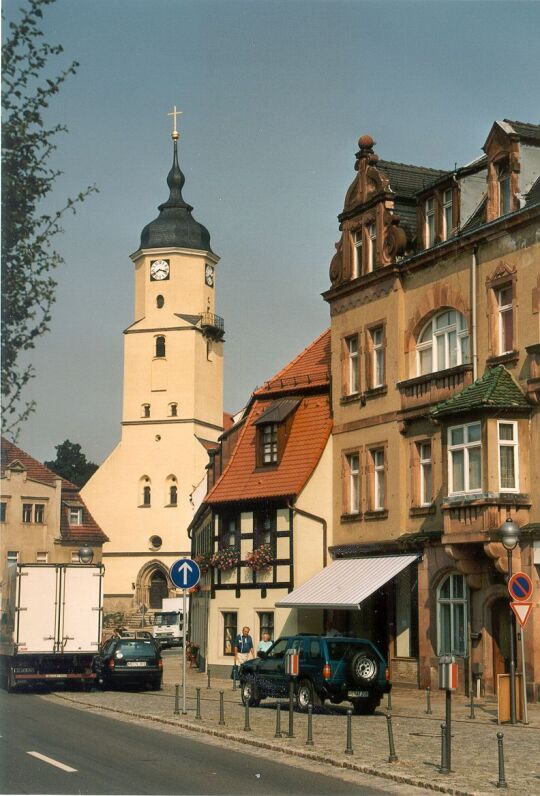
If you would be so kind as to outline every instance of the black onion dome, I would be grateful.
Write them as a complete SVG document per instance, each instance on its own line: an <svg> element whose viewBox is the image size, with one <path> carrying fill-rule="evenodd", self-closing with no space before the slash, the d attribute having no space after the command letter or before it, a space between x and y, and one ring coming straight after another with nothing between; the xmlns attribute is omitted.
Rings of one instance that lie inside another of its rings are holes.
<svg viewBox="0 0 540 796"><path fill-rule="evenodd" d="M159 216L144 227L141 236L140 249L147 249L173 247L211 251L209 232L204 226L196 221L191 214L193 207L184 201L182 194L185 178L179 166L177 152L177 143L175 139L174 148L173 164L167 178L170 194L168 200L159 206Z"/></svg>

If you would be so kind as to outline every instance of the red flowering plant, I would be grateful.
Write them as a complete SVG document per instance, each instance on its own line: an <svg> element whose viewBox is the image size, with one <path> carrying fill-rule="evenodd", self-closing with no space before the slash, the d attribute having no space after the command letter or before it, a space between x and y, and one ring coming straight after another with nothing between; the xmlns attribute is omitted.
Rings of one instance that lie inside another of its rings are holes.
<svg viewBox="0 0 540 796"><path fill-rule="evenodd" d="M239 551L234 547L228 547L218 551L211 556L209 565L221 571L227 571L237 566L240 561Z"/></svg>
<svg viewBox="0 0 540 796"><path fill-rule="evenodd" d="M256 572L267 571L270 567L274 559L271 545L267 543L261 545L246 555L246 562L247 566Z"/></svg>
<svg viewBox="0 0 540 796"><path fill-rule="evenodd" d="M193 559L198 565L200 569L201 575L205 575L209 570L212 565L211 563L212 555L211 553L205 553L203 554L198 554L193 557Z"/></svg>

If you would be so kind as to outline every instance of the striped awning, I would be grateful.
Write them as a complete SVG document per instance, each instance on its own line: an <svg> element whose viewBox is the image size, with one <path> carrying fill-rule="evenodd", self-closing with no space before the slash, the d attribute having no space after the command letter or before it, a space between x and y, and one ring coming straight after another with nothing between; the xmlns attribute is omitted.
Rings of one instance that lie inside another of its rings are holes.
<svg viewBox="0 0 540 796"><path fill-rule="evenodd" d="M335 560L331 564L293 591L286 597L275 603L277 607L340 609L359 608L364 600L408 566L418 559L419 555L412 554Z"/></svg>

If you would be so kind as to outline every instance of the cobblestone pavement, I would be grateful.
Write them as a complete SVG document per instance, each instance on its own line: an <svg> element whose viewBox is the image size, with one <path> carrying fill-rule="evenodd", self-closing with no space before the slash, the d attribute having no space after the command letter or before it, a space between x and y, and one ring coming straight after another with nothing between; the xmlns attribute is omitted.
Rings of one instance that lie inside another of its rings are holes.
<svg viewBox="0 0 540 796"><path fill-rule="evenodd" d="M83 706L112 711L189 729L203 738L205 733L224 740L234 740L268 750L273 754L280 752L387 778L399 782L454 794L484 794L497 792L498 769L497 732L503 732L507 794L540 795L540 705L529 705L529 725L497 725L496 703L490 699L475 702L475 719L471 721L468 701L462 696L453 696L452 729L452 774L439 774L441 751L441 723L444 719L444 692L434 692L431 697L433 715L426 715L425 693L406 689L395 689L392 695L392 723L398 762L389 763L386 698L373 716L352 716L352 755L346 755L346 704L320 709L313 715L313 746L307 746L307 715L294 712L294 738L288 738L288 703L282 700L281 720L282 738L275 738L276 720L276 700L267 699L260 706L249 710L250 730L245 730L245 711L241 703L239 690L233 691L231 681L212 679L209 690L206 675L189 669L187 680L187 715L175 714L175 683L179 682L180 668L178 656L165 655L164 687L161 692L115 691L83 693L67 692L58 696ZM225 727L219 725L219 690L224 692ZM196 718L196 688L200 690L201 719Z"/></svg>

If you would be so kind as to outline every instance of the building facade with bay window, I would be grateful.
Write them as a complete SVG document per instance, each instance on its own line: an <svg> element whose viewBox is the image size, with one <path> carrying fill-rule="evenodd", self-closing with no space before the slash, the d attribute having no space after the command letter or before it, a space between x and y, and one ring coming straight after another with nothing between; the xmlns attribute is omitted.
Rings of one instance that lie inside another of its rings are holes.
<svg viewBox="0 0 540 796"><path fill-rule="evenodd" d="M389 655L393 682L436 687L438 656L450 652L459 657L462 689L479 682L485 693L497 690L497 675L508 671L510 610L506 586L507 554L499 540L498 529L509 515L520 528L520 542L513 555L514 571L523 570L533 578L535 606L540 592L540 469L535 464L540 448L540 126L506 120L494 123L478 159L451 172L380 160L369 135L360 138L355 168L357 172L339 217L341 234L330 269L331 287L324 295L331 312L333 439L333 536L330 552L334 563L356 560L359 573L368 561L373 590L353 609L326 597L338 629L369 635ZM528 690L537 700L540 687L540 612L537 607L526 625L525 650ZM307 600L325 599L313 583ZM293 591L289 603L304 599Z"/></svg>

